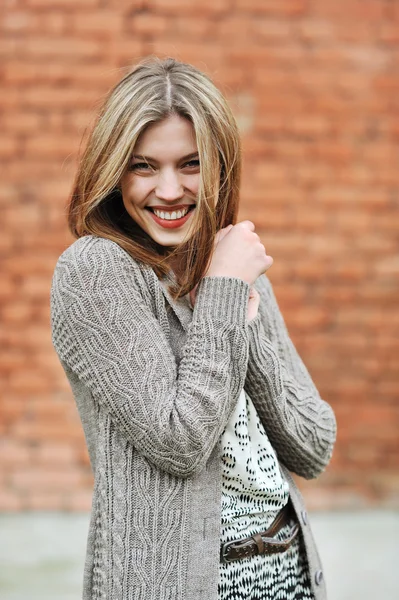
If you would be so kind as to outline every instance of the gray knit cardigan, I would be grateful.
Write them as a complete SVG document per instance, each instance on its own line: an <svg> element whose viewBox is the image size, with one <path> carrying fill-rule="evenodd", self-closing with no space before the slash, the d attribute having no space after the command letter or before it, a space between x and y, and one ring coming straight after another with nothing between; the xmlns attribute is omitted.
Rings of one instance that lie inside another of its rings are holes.
<svg viewBox="0 0 399 600"><path fill-rule="evenodd" d="M59 258L53 278L51 305L53 343L72 388L83 426L94 476L94 487L84 575L83 600L217 600L221 512L221 436L243 387L252 399L280 462L300 522L316 600L326 599L323 575L303 502L289 471L309 479L318 476L330 462L337 426L331 407L321 399L290 339L267 276L263 275L254 283L261 296L259 315L248 324L247 309L250 286L238 277L204 277L198 286L194 309L186 297L174 302L166 286L175 279L172 272L160 282L153 269L134 260L113 241L89 236L75 241Z"/></svg>

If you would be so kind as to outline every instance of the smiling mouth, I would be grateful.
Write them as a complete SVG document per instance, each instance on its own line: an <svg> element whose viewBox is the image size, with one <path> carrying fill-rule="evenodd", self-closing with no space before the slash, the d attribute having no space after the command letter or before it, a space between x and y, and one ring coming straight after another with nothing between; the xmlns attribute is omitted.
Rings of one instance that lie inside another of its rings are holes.
<svg viewBox="0 0 399 600"><path fill-rule="evenodd" d="M146 207L155 223L165 229L173 229L178 228L184 225L190 218L195 208L195 205L190 205L187 210L173 211L161 211L155 210L150 207Z"/></svg>
<svg viewBox="0 0 399 600"><path fill-rule="evenodd" d="M195 205L191 205L177 210L167 209L163 210L151 207L145 207L159 219L167 221L176 221L180 220L186 216L190 211L194 210Z"/></svg>

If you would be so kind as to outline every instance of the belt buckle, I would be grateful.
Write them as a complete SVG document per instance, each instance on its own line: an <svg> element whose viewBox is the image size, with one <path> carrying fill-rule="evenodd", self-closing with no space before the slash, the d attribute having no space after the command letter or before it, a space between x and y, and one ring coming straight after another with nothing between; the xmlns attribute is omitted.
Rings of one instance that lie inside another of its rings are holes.
<svg viewBox="0 0 399 600"><path fill-rule="evenodd" d="M230 542L226 542L222 545L221 550L221 556L220 554L221 562L224 563L229 563L235 561L233 560L237 560L235 558L229 559L226 555L228 550L232 543L231 540Z"/></svg>

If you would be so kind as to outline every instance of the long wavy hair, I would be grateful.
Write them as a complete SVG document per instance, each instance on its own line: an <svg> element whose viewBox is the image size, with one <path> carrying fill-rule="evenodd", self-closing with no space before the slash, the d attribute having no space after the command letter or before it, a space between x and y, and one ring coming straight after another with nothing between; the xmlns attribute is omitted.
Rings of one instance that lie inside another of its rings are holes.
<svg viewBox="0 0 399 600"><path fill-rule="evenodd" d="M69 228L75 237L92 235L113 240L136 260L152 267L160 279L170 271L169 261L178 255L182 268L170 290L175 300L190 292L205 274L211 260L215 236L218 230L237 221L241 167L241 152L238 128L230 108L222 94L205 74L194 67L171 58L162 60L152 57L141 62L117 83L107 96L89 136L80 160L69 204L68 217ZM178 115L189 120L194 127L200 162L200 184L191 238L176 246L168 248L157 244L128 214L124 207L119 186L122 177L128 167L137 139L149 125L164 119L171 115Z"/></svg>

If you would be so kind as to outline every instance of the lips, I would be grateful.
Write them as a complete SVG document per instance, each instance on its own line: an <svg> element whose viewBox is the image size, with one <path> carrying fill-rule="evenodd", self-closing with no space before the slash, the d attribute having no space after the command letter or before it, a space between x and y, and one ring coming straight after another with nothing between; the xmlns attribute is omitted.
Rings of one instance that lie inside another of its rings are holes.
<svg viewBox="0 0 399 600"><path fill-rule="evenodd" d="M195 206L196 205L192 204L190 205L177 205L172 207L168 206L160 206L156 205L152 206L147 206L146 208L152 211L154 209L165 212L172 212L189 208L189 209Z"/></svg>
<svg viewBox="0 0 399 600"><path fill-rule="evenodd" d="M169 220L158 217L155 213L150 209L154 207L147 207L152 218L156 223L166 229L174 229L180 227L185 224L187 220L188 220L195 209L195 205L185 205L185 207L189 207L192 209L188 211L186 215L178 219ZM179 209L179 207L173 207L173 209L169 208L167 212L172 212ZM166 212L166 208L163 208L158 209ZM153 208L158 208L157 206Z"/></svg>

